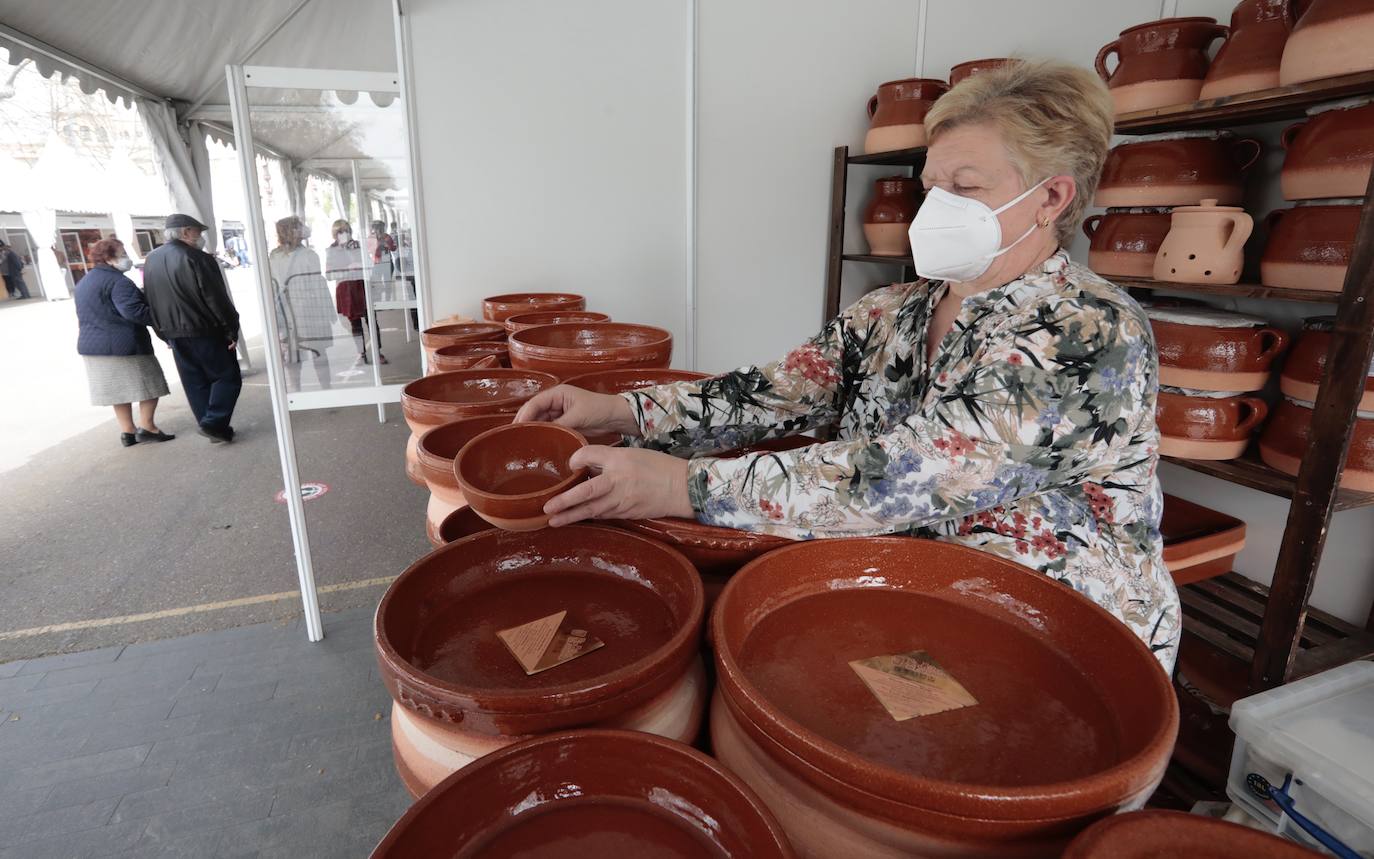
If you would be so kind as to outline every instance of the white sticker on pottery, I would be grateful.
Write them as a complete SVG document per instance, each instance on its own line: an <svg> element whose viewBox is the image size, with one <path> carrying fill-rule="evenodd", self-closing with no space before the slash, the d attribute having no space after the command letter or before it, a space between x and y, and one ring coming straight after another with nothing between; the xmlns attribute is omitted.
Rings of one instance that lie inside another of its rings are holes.
<svg viewBox="0 0 1374 859"><path fill-rule="evenodd" d="M1229 328L1238 328L1261 327L1267 324L1266 320L1258 316L1204 307L1178 307L1144 306L1145 314L1152 320L1199 326Z"/></svg>
<svg viewBox="0 0 1374 859"><path fill-rule="evenodd" d="M849 662L850 666L893 718L899 721L974 705L979 702L928 654L922 650L909 653L879 656Z"/></svg>
<svg viewBox="0 0 1374 859"><path fill-rule="evenodd" d="M584 629L574 627L568 620L566 610L496 633L528 676L539 673L603 647L604 643Z"/></svg>
<svg viewBox="0 0 1374 859"><path fill-rule="evenodd" d="M1212 399L1222 399L1239 396L1246 396L1252 392L1244 391L1206 391L1174 386L1161 385L1158 389L1162 392L1185 396Z"/></svg>

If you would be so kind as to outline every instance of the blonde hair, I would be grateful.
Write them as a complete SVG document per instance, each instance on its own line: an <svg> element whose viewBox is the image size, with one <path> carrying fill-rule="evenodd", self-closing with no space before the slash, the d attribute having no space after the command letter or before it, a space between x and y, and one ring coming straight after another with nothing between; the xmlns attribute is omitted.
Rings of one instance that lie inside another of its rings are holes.
<svg viewBox="0 0 1374 859"><path fill-rule="evenodd" d="M1057 219L1056 230L1060 243L1067 246L1095 192L1113 133L1113 105L1106 85L1093 71L1056 60L1020 60L999 68L978 72L956 85L936 101L923 120L931 142L943 132L962 125L987 124L997 129L1025 187L1048 176L1067 175L1074 179L1077 194Z"/></svg>

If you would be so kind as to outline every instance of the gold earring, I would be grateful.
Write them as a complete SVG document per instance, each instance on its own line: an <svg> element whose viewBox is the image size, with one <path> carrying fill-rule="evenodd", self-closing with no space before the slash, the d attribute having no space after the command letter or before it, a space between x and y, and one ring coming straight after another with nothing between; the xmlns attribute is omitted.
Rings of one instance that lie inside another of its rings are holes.
<svg viewBox="0 0 1374 859"><path fill-rule="evenodd" d="M1041 228L1048 228L1050 221L1046 218L1037 218L1037 225Z"/></svg>

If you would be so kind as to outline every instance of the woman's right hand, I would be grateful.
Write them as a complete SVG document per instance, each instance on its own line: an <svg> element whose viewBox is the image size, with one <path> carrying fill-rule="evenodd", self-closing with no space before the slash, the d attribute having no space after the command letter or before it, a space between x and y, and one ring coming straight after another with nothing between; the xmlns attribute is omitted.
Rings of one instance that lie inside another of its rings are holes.
<svg viewBox="0 0 1374 859"><path fill-rule="evenodd" d="M596 393L568 385L560 385L540 392L522 406L515 418L516 422L537 421L550 422L585 433L613 432L633 436L641 435L630 404L621 396Z"/></svg>

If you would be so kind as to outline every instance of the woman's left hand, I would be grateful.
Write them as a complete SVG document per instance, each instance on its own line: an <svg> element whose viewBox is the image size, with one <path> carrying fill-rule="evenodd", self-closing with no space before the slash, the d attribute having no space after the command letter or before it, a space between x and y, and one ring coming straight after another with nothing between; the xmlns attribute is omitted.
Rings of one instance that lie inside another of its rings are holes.
<svg viewBox="0 0 1374 859"><path fill-rule="evenodd" d="M687 518L696 517L687 492L688 462L663 453L635 448L622 448L593 445L578 450L569 460L572 467L587 467L592 474L591 478L545 503L544 512L552 515L548 524L557 527L588 519L642 519L669 516Z"/></svg>

